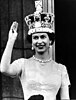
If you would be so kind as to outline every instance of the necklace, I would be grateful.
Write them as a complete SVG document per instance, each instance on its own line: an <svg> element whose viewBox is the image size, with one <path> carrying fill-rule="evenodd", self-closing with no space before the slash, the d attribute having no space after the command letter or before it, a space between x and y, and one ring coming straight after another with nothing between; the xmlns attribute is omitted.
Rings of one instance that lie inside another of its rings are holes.
<svg viewBox="0 0 76 100"><path fill-rule="evenodd" d="M37 58L33 55L34 60L39 61L41 63L46 63L50 61L51 61L51 56L50 59L46 60L41 60Z"/></svg>

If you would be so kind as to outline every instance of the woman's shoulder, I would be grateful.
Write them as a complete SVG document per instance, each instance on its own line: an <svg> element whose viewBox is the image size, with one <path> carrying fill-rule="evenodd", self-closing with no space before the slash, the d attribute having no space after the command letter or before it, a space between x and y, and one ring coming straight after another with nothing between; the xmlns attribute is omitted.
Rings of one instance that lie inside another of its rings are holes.
<svg viewBox="0 0 76 100"><path fill-rule="evenodd" d="M31 56L30 58L20 58L14 61L16 61L20 63L28 64L29 63L33 60Z"/></svg>
<svg viewBox="0 0 76 100"><path fill-rule="evenodd" d="M67 69L65 65L57 62L53 60L52 62L54 66L60 70L61 71L63 71Z"/></svg>
<svg viewBox="0 0 76 100"><path fill-rule="evenodd" d="M24 63L25 62L27 62L27 59L25 58L19 58L17 59L13 61L12 60L12 64L15 64L20 65Z"/></svg>

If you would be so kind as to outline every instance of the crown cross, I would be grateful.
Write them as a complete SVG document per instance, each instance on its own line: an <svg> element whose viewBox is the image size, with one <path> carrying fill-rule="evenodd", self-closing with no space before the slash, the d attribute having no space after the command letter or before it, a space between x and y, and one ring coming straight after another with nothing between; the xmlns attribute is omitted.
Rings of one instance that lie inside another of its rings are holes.
<svg viewBox="0 0 76 100"><path fill-rule="evenodd" d="M39 1L35 1L36 12L35 13L37 13L38 11L38 13L41 12L42 12L42 1L41 0Z"/></svg>

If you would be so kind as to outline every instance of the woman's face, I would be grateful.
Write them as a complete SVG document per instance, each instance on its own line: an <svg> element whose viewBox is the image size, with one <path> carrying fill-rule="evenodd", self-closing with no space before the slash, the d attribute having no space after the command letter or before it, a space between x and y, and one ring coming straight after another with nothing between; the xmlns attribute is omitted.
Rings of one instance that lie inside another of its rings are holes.
<svg viewBox="0 0 76 100"><path fill-rule="evenodd" d="M49 48L50 41L47 33L36 33L32 35L32 42L33 48L34 48L36 52L44 52L48 50Z"/></svg>

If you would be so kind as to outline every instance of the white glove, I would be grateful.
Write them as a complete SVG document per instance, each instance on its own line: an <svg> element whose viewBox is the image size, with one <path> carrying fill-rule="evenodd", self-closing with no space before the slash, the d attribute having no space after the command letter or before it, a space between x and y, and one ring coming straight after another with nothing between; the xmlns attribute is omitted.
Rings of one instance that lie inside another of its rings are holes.
<svg viewBox="0 0 76 100"><path fill-rule="evenodd" d="M14 22L13 23L11 26L9 33L9 38L8 39L12 41L12 40L15 41L17 37L18 33L17 34L18 24L16 21Z"/></svg>

